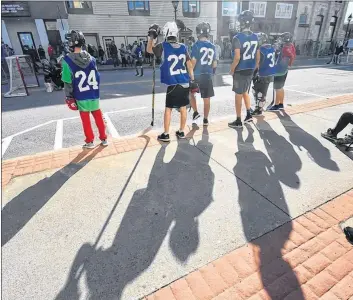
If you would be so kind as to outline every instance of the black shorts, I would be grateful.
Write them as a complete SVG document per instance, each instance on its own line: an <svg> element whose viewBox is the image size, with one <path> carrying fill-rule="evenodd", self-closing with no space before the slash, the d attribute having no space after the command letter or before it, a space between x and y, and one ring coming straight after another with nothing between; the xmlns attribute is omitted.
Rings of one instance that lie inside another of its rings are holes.
<svg viewBox="0 0 353 300"><path fill-rule="evenodd" d="M251 83L253 76L253 72L254 71L250 70L252 72L245 72L241 71L239 72L235 72L233 76L233 88L232 90L237 94L242 94L248 92L249 89L251 85Z"/></svg>
<svg viewBox="0 0 353 300"><path fill-rule="evenodd" d="M180 85L170 85L172 86L168 86L167 90L166 99L166 107L169 108L178 108L183 107L189 105L189 91L190 91L189 87L185 88Z"/></svg>
<svg viewBox="0 0 353 300"><path fill-rule="evenodd" d="M141 68L142 64L142 60L136 60L136 67L140 66Z"/></svg>
<svg viewBox="0 0 353 300"><path fill-rule="evenodd" d="M260 93L266 97L268 91L269 85L272 81L273 83L273 78L272 76L270 77L259 77L259 79L253 84L253 88L255 92Z"/></svg>
<svg viewBox="0 0 353 300"><path fill-rule="evenodd" d="M284 87L288 72L285 75L277 76L274 77L274 89L282 89Z"/></svg>
<svg viewBox="0 0 353 300"><path fill-rule="evenodd" d="M197 82L199 86L201 96L203 99L212 97L215 95L214 92L212 77L212 75L208 74L200 74L202 75L195 76L195 82Z"/></svg>

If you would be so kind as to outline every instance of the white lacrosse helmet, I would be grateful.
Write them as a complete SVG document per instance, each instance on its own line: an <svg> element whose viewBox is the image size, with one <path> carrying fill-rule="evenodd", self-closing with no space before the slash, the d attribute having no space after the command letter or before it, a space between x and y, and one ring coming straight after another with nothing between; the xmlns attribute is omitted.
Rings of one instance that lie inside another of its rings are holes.
<svg viewBox="0 0 353 300"><path fill-rule="evenodd" d="M166 39L168 39L168 37L173 37L177 38L179 30L176 23L174 22L168 22L164 25L163 30L163 34Z"/></svg>

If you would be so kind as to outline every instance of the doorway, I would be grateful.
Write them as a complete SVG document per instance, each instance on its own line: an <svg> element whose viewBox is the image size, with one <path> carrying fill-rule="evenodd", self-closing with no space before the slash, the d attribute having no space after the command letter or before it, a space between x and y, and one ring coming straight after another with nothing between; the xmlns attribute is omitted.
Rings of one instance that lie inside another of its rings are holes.
<svg viewBox="0 0 353 300"><path fill-rule="evenodd" d="M17 33L21 46L22 50L24 54L29 54L29 50L36 50L36 47L34 41L33 36L31 32L19 32Z"/></svg>

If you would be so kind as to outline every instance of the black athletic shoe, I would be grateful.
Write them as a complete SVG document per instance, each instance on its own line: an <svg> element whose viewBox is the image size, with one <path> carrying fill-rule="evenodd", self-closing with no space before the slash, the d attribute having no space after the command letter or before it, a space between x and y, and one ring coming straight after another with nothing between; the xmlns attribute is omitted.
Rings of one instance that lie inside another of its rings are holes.
<svg viewBox="0 0 353 300"><path fill-rule="evenodd" d="M176 136L180 139L185 139L185 135L184 132L182 132L178 130L176 133Z"/></svg>
<svg viewBox="0 0 353 300"><path fill-rule="evenodd" d="M193 120L195 120L199 118L200 116L200 115L196 110L193 114Z"/></svg>
<svg viewBox="0 0 353 300"><path fill-rule="evenodd" d="M273 105L273 106L267 109L267 111L279 111L279 109L278 105Z"/></svg>
<svg viewBox="0 0 353 300"><path fill-rule="evenodd" d="M262 110L258 109L255 109L252 113L253 116L257 116L262 115Z"/></svg>
<svg viewBox="0 0 353 300"><path fill-rule="evenodd" d="M140 76L137 72L135 75L136 77L139 76Z"/></svg>
<svg viewBox="0 0 353 300"><path fill-rule="evenodd" d="M138 76L142 77L145 75L142 74Z"/></svg>
<svg viewBox="0 0 353 300"><path fill-rule="evenodd" d="M208 119L204 118L203 121L203 126L208 126L209 124L209 123Z"/></svg>
<svg viewBox="0 0 353 300"><path fill-rule="evenodd" d="M237 120L234 121L230 123L228 123L228 126L232 128L242 128L243 126L242 122L241 121L237 119Z"/></svg>
<svg viewBox="0 0 353 300"><path fill-rule="evenodd" d="M244 123L248 123L253 122L253 119L251 115L247 115L245 119L244 118Z"/></svg>
<svg viewBox="0 0 353 300"><path fill-rule="evenodd" d="M170 142L170 138L169 134L162 133L162 134L158 136L158 140L165 142Z"/></svg>
<svg viewBox="0 0 353 300"><path fill-rule="evenodd" d="M345 227L344 230L344 232L346 236L346 238L353 246L353 228L348 226L349 227Z"/></svg>
<svg viewBox="0 0 353 300"><path fill-rule="evenodd" d="M330 128L325 132L321 133L322 137L326 138L330 140L337 140L337 136L334 134L332 129Z"/></svg>

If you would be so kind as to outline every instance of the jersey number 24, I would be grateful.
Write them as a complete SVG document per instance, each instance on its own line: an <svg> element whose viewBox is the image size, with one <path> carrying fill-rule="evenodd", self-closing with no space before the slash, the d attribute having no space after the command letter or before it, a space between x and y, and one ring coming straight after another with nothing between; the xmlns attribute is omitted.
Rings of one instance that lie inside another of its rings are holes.
<svg viewBox="0 0 353 300"><path fill-rule="evenodd" d="M99 87L98 88L98 83L96 79L96 72L95 70L91 70L88 76L88 78L84 71L77 71L75 74L75 78L80 78L80 80L78 86L80 92L82 92L90 90L92 88L93 90L97 90Z"/></svg>

